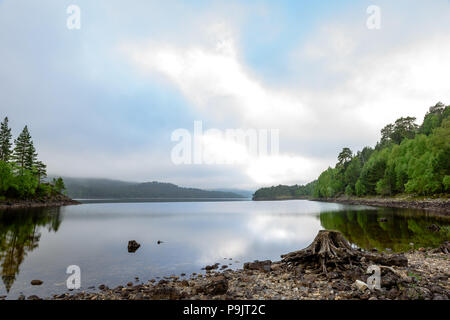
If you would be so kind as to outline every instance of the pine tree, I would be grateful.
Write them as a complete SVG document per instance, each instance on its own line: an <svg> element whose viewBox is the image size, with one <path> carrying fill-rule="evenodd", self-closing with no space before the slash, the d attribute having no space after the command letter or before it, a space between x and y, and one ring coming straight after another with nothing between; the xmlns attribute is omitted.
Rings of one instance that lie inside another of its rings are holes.
<svg viewBox="0 0 450 320"><path fill-rule="evenodd" d="M63 180L60 176L58 179L53 178L53 181L52 179L54 190L58 193L62 193L66 188Z"/></svg>
<svg viewBox="0 0 450 320"><path fill-rule="evenodd" d="M14 140L15 145L14 152L12 157L16 165L19 169L21 174L23 174L23 170L27 168L29 164L31 156L29 155L30 151L33 152L34 147L30 148L31 136L26 125L23 130L15 141Z"/></svg>
<svg viewBox="0 0 450 320"><path fill-rule="evenodd" d="M25 163L25 168L28 170L33 170L35 166L37 163L37 155L36 150L30 136L29 142L26 150Z"/></svg>
<svg viewBox="0 0 450 320"><path fill-rule="evenodd" d="M43 162L39 161L37 161L35 165L36 171L36 172L38 176L39 186L43 179L47 177L46 166Z"/></svg>
<svg viewBox="0 0 450 320"><path fill-rule="evenodd" d="M11 140L12 139L11 130L8 125L8 119L6 116L4 120L1 124L0 127L0 160L7 162L9 161L11 154L11 149L12 145Z"/></svg>

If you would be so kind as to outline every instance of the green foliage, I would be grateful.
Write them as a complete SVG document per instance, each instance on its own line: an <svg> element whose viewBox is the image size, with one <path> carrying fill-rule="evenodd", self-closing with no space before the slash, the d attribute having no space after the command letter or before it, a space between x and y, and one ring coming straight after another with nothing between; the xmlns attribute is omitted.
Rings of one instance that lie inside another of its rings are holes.
<svg viewBox="0 0 450 320"><path fill-rule="evenodd" d="M11 166L7 162L0 160L0 195L5 195L8 190L8 189L14 185L14 177L13 172Z"/></svg>
<svg viewBox="0 0 450 320"><path fill-rule="evenodd" d="M60 177L56 179L54 177L53 182L54 190L58 193L62 193L66 188L63 179Z"/></svg>
<svg viewBox="0 0 450 320"><path fill-rule="evenodd" d="M433 129L438 128L441 124L442 120L449 114L445 115L445 113L444 113L446 109L444 104L440 102L435 105L436 106L430 107L430 108L426 115L425 114L424 120L420 128L419 132L423 134L428 135L432 133Z"/></svg>
<svg viewBox="0 0 450 320"><path fill-rule="evenodd" d="M450 191L450 175L446 175L443 179L443 183L445 191Z"/></svg>
<svg viewBox="0 0 450 320"><path fill-rule="evenodd" d="M5 161L9 161L11 154L11 149L12 145L11 141L12 137L11 130L8 125L8 119L6 116L4 120L1 124L0 127L0 160Z"/></svg>
<svg viewBox="0 0 450 320"><path fill-rule="evenodd" d="M24 199L61 193L65 188L63 180L60 178L54 181L53 185L41 183L46 176L46 165L42 162L37 160L37 154L27 126L26 126L15 141L15 147L11 154L12 143L11 145L11 130L8 126L8 118L5 118L0 127L0 199Z"/></svg>
<svg viewBox="0 0 450 320"><path fill-rule="evenodd" d="M306 185L300 185L288 186L282 185L265 188L261 188L256 191L253 196L253 200L274 200L291 199L300 198L311 195L313 191L316 181L314 181Z"/></svg>
<svg viewBox="0 0 450 320"><path fill-rule="evenodd" d="M385 126L381 131L381 139L375 150L366 147L352 158L351 150L345 147L338 157L338 163L335 168L329 168L320 175L313 191L313 196L321 198L335 197L343 192L348 195L356 194L357 196L376 195L390 196L400 193L405 193L420 195L431 195L449 191L450 185L450 136L450 106L445 107L441 102L429 109L420 128L414 123L415 118L411 117L399 118L395 123Z"/></svg>
<svg viewBox="0 0 450 320"><path fill-rule="evenodd" d="M352 196L354 193L353 188L349 185L348 184L345 190L345 194L349 196Z"/></svg>
<svg viewBox="0 0 450 320"><path fill-rule="evenodd" d="M338 165L342 167L346 167L345 166L348 162L352 160L353 154L350 148L345 147L338 156Z"/></svg>
<svg viewBox="0 0 450 320"><path fill-rule="evenodd" d="M384 127L381 131L381 140L378 146L380 148L387 146L390 143L399 144L405 139L413 139L416 133L417 133L418 127L415 123L416 118L412 117L403 117L396 120L394 124L389 124Z"/></svg>

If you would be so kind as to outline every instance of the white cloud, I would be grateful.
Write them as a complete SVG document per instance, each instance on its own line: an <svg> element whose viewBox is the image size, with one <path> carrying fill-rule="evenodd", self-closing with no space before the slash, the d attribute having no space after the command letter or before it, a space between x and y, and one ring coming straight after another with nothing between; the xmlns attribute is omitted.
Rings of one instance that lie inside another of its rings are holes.
<svg viewBox="0 0 450 320"><path fill-rule="evenodd" d="M205 118L219 124L233 124L237 127L280 129L281 155L262 157L249 157L241 152L236 155L247 160L246 165L239 167L257 184L304 182L314 179L328 166L334 164L334 156L343 146L349 146L355 151L365 145L374 145L379 138L379 130L386 124L401 116L414 115L421 121L427 107L439 101L450 102L450 93L446 79L450 71L450 35L435 30L433 37L410 38L396 45L389 36L389 28L383 27L384 34L369 34L353 22L337 24L331 22L319 30L293 55L292 68L298 75L300 85L293 83L283 88L272 88L252 73L241 57L237 41L239 37L224 24L214 25L205 31L209 37L215 38L214 45L196 44L181 46L174 43L151 42L145 45L138 43L122 43L120 48L135 64L136 68L145 73L162 75L178 88L195 109ZM237 148L219 139L213 139L211 153L230 155ZM308 83L308 77L315 78L316 85ZM321 150L317 151L317 145L326 146Z"/></svg>
<svg viewBox="0 0 450 320"><path fill-rule="evenodd" d="M162 74L172 81L193 104L198 109L217 119L227 115L244 125L254 128L266 127L277 128L284 126L287 122L300 124L313 116L297 96L291 93L274 90L265 86L248 72L239 58L232 33L222 25L218 28L215 24L206 31L216 35L215 46L211 47L196 45L185 47L180 47L171 44L151 43L145 46L134 44L122 44L121 48L136 64L139 69L154 73Z"/></svg>

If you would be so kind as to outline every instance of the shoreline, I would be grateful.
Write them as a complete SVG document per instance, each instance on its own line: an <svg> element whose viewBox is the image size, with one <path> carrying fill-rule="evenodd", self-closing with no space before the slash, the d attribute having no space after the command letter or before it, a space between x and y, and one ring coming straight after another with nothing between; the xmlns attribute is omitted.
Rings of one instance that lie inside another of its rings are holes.
<svg viewBox="0 0 450 320"><path fill-rule="evenodd" d="M0 202L0 210L2 210L36 208L57 207L73 205L78 205L82 203L62 195L55 196L50 199L29 199L19 200L15 199L5 200Z"/></svg>
<svg viewBox="0 0 450 320"><path fill-rule="evenodd" d="M364 198L342 197L340 198L328 198L320 199L312 198L308 200L312 201L316 201L338 203L354 205L363 205L381 207L394 208L413 209L429 211L437 214L446 216L450 215L450 199L442 199L444 198L422 200L409 198L404 199L400 198Z"/></svg>
<svg viewBox="0 0 450 320"><path fill-rule="evenodd" d="M406 198L366 198L350 197L328 198L298 197L285 197L287 198L271 199L267 198L261 199L255 199L251 201L279 201L300 200L304 200L337 203L355 205L363 205L380 207L424 210L445 216L450 215L450 199L445 198L429 199L417 199L405 197Z"/></svg>
<svg viewBox="0 0 450 320"><path fill-rule="evenodd" d="M205 268L205 274L191 273L193 275L167 276L160 280L153 279L143 282L137 278L125 285L111 288L103 284L91 291L81 289L60 294L54 294L44 300L423 300L450 300L449 268L450 242L446 241L438 248L421 248L403 253L382 253L352 249L344 244L342 248L350 249L353 263L348 263L347 258L335 260L327 265L327 272L315 261L311 260L310 247L283 255L282 260L273 262L269 260L245 263L242 269L233 270L226 268L219 268L220 262ZM381 289L369 289L367 285L369 275L366 270L373 264L379 266ZM18 300L43 300L35 295L27 297L21 295ZM301 263L297 258L301 256L306 258ZM316 239L321 238L319 233Z"/></svg>

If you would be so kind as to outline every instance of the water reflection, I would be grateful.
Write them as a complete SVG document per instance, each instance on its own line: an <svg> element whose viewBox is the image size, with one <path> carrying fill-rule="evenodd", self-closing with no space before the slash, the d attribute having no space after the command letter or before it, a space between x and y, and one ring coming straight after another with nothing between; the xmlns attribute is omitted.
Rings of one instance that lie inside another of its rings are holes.
<svg viewBox="0 0 450 320"><path fill-rule="evenodd" d="M411 242L415 248L426 247L436 247L450 238L449 217L437 216L433 216L417 210L399 209L381 209L377 210L364 210L354 211L346 210L338 212L327 212L320 214L321 225L327 229L339 230L350 242L362 248L367 249L375 248L379 250L384 250L388 248L396 252L408 251L412 248ZM427 228L432 224L436 224L441 227L439 232L434 232ZM380 218L385 218L388 220L381 223Z"/></svg>
<svg viewBox="0 0 450 320"><path fill-rule="evenodd" d="M339 230L353 244L366 249L376 248L382 250L389 248L395 251L409 251L411 241L417 247L434 247L449 239L450 218L425 215L416 210L385 209L298 200L300 201L263 202L246 201L209 203L129 203L91 204L52 209L26 210L0 212L0 271L4 287L0 285L0 294L16 295L20 293L43 295L65 290L66 267L74 263L83 269L83 289L103 283L112 286L125 283L135 276L146 279L173 274L196 272L206 265L232 258L233 264L230 268L243 267L241 262L259 259L279 259L281 254L307 247L321 228ZM125 249L129 239L134 239L144 245L132 255ZM41 279L45 283L38 287L29 286L32 279ZM426 228L434 223L442 227L438 233ZM157 240L163 240L165 244L157 245ZM387 222L380 222L380 218L386 218Z"/></svg>
<svg viewBox="0 0 450 320"><path fill-rule="evenodd" d="M27 254L37 248L41 235L40 228L45 227L50 231L56 232L61 224L59 208L46 209L23 211L10 211L0 212L0 268L2 280L8 293L19 273L19 268Z"/></svg>

